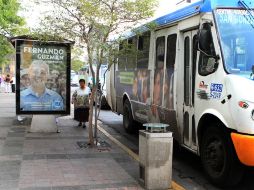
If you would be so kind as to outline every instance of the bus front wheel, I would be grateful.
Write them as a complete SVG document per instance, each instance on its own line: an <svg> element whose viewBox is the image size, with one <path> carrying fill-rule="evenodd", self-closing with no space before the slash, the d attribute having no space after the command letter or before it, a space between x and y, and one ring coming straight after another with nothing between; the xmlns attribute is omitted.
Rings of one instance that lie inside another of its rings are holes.
<svg viewBox="0 0 254 190"><path fill-rule="evenodd" d="M123 111L123 125L125 129L128 133L133 133L134 131L134 126L135 122L132 115L131 106L129 100L127 100L124 102Z"/></svg>
<svg viewBox="0 0 254 190"><path fill-rule="evenodd" d="M233 186L239 183L242 178L244 172L244 168L239 161L235 152L233 144L227 131L223 129L223 125L219 123L211 125L207 128L202 137L201 146L201 158L203 167L210 181L216 185L221 186Z"/></svg>

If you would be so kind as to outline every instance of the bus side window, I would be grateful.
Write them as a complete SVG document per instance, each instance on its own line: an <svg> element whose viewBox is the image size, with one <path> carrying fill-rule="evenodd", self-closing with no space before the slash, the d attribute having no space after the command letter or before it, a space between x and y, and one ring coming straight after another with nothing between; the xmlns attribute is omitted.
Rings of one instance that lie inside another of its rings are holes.
<svg viewBox="0 0 254 190"><path fill-rule="evenodd" d="M164 85L164 106L169 109L173 109L173 89L174 75L174 71L176 52L176 46L177 34L172 34L167 37L167 45L166 64L165 80Z"/></svg>
<svg viewBox="0 0 254 190"><path fill-rule="evenodd" d="M127 63L126 68L130 70L134 70L132 69L136 68L137 64L137 37L135 37L137 36L133 37L129 39L128 40L128 45L126 53L127 57Z"/></svg>
<svg viewBox="0 0 254 190"><path fill-rule="evenodd" d="M147 69L148 67L149 56L150 40L150 32L146 32L148 33L145 33L141 36L139 36L138 41L138 49L137 64L137 68L140 69Z"/></svg>
<svg viewBox="0 0 254 190"><path fill-rule="evenodd" d="M156 40L156 55L155 66L154 81L153 100L153 104L158 105L162 105L162 96L163 90L164 72L164 68L165 50L165 38L163 35L162 37L158 37Z"/></svg>
<svg viewBox="0 0 254 190"><path fill-rule="evenodd" d="M125 52L127 41L125 40L126 41L121 41L119 45L119 49L118 62L118 70L125 70L126 63L127 59L126 60Z"/></svg>
<svg viewBox="0 0 254 190"><path fill-rule="evenodd" d="M215 72L214 66L215 68L215 63L213 62L211 58L216 57L214 45L212 37L211 28L211 27L210 23L205 23L202 25L202 29L200 30L198 48L200 52L199 63L198 70L200 75L205 76Z"/></svg>

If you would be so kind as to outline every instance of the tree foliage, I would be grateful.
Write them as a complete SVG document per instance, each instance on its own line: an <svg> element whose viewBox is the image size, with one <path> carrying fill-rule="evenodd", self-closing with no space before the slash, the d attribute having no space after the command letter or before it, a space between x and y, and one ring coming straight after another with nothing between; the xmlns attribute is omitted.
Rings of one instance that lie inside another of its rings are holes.
<svg viewBox="0 0 254 190"><path fill-rule="evenodd" d="M21 28L24 24L25 24L24 19L17 15L20 6L17 0L0 0L0 49L1 47L0 56L0 65L8 60L5 59L6 55L7 55L13 52L13 49L8 39L10 37L11 37L16 34L20 34Z"/></svg>
<svg viewBox="0 0 254 190"><path fill-rule="evenodd" d="M154 9L157 4L157 0L45 0L44 3L50 4L55 8L53 12L49 12L42 23L43 27L41 28L44 32L61 36L65 38L75 40L76 44L86 49L86 53L88 57L88 61L92 75L96 82L93 86L91 98L93 100L96 95L99 78L99 69L102 63L107 61L112 62L116 53L114 44L110 38L114 35L120 34L124 31L128 30L153 15ZM89 131L90 143L93 144L92 120L93 112L93 101L91 101L90 107L89 126ZM95 114L95 137L96 138L97 119ZM93 70L92 65L97 65L96 70ZM95 113L97 113L97 107L95 107Z"/></svg>
<svg viewBox="0 0 254 190"><path fill-rule="evenodd" d="M75 47L72 49L71 60L71 69L77 72L78 71L82 68L84 67L85 63L85 62L80 60L81 56L83 53L81 49L77 47Z"/></svg>
<svg viewBox="0 0 254 190"><path fill-rule="evenodd" d="M80 60L76 59L72 59L71 62L71 69L77 72L81 70L80 69L84 66L84 62Z"/></svg>

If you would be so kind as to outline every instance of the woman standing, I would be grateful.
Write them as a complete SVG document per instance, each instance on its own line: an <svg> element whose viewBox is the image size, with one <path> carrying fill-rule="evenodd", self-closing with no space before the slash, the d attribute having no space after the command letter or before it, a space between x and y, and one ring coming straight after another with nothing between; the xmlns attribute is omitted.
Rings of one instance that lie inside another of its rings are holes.
<svg viewBox="0 0 254 190"><path fill-rule="evenodd" d="M80 87L74 92L72 98L72 102L74 105L74 119L80 122L78 126L82 126L82 122L84 122L83 124L83 128L85 128L86 127L85 122L89 121L88 120L89 114L89 98L90 92L91 92L89 87L86 87L84 79L80 79L79 82Z"/></svg>
<svg viewBox="0 0 254 190"><path fill-rule="evenodd" d="M5 93L11 93L11 78L9 74L7 74L5 78Z"/></svg>

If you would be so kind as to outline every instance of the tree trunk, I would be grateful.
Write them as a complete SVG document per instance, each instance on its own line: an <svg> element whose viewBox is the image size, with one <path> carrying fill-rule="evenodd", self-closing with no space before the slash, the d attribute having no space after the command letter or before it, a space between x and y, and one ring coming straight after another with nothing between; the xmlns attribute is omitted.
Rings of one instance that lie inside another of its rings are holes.
<svg viewBox="0 0 254 190"><path fill-rule="evenodd" d="M94 146L94 142L93 129L93 108L94 96L96 88L94 84L94 82L93 80L92 92L91 91L89 110L89 144L92 146ZM95 75L92 65L92 55L93 51L90 48L88 43L87 49L88 57L88 58L90 69L90 70L92 74L93 79L94 79Z"/></svg>
<svg viewBox="0 0 254 190"><path fill-rule="evenodd" d="M94 88L93 86L91 95L90 99L90 103L89 108L90 106L89 113L89 144L92 146L94 146L93 129L91 128L93 127L92 125L93 121L92 123L93 115L93 103L95 91L95 86Z"/></svg>
<svg viewBox="0 0 254 190"><path fill-rule="evenodd" d="M97 139L98 141L97 136L97 124L98 116L97 114L98 110L97 106L98 102L98 94L99 96L98 91L99 75L99 65L97 65L96 72L96 83L95 88L96 86L95 99L95 120L94 133L94 137L96 141L96 145L97 143Z"/></svg>

